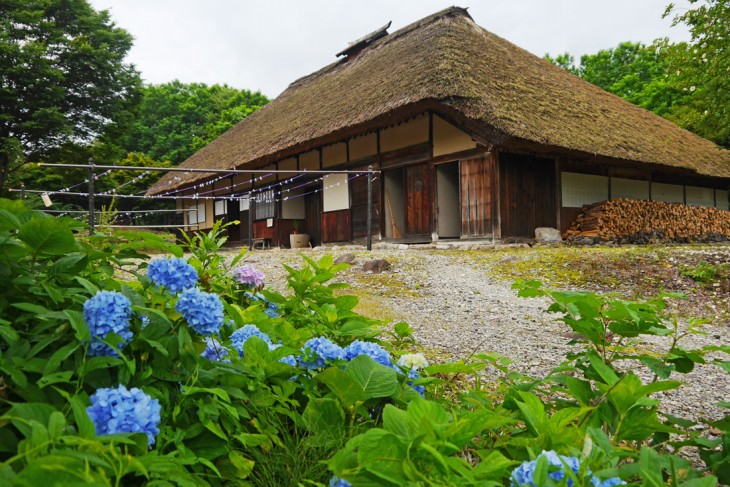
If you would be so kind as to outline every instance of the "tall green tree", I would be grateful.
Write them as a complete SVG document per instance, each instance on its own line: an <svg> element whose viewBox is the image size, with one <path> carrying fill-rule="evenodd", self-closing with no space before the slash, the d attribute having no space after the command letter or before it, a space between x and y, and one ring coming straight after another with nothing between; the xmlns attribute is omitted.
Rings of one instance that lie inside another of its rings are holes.
<svg viewBox="0 0 730 487"><path fill-rule="evenodd" d="M269 101L266 97L259 92L235 89L226 85L208 85L201 83L183 83L174 80L173 82L145 87L135 122L122 139L122 145L128 152L139 152L158 161L168 161L178 165L199 149Z"/></svg>
<svg viewBox="0 0 730 487"><path fill-rule="evenodd" d="M678 79L678 86L687 96L683 103L674 110L670 117L680 125L725 147L730 149L730 3L726 0L690 0L693 8L677 13L674 5L670 3L665 12L665 17L675 14L673 24L684 24L690 29L691 40L685 49L677 49L671 54L675 69L679 72Z"/></svg>
<svg viewBox="0 0 730 487"><path fill-rule="evenodd" d="M640 43L624 42L613 48L582 56L578 65L571 54L566 53L553 57L546 55L546 59L596 85L673 121L679 125L724 147L730 148L730 3L726 0L689 0L693 7L679 12L671 3L664 12L664 17L673 16L673 25L684 24L689 27L692 37L690 42L670 43L668 39L657 39L650 47Z"/></svg>
<svg viewBox="0 0 730 487"><path fill-rule="evenodd" d="M82 145L91 141L111 125L129 120L129 109L135 104L141 81L138 73L131 64L125 63L124 59L132 44L131 34L113 24L107 11L96 12L86 0L0 0L0 194L10 174L26 162L40 159L59 147L72 142Z"/></svg>
<svg viewBox="0 0 730 487"><path fill-rule="evenodd" d="M642 43L623 42L614 48L601 50L594 54L581 55L580 63L576 64L572 55L565 53L553 58L546 54L546 59L591 83L624 98L637 105L663 116L669 114L674 106L681 102L686 95L676 84L676 76L670 69L670 57L677 47L664 40L660 40L649 46Z"/></svg>

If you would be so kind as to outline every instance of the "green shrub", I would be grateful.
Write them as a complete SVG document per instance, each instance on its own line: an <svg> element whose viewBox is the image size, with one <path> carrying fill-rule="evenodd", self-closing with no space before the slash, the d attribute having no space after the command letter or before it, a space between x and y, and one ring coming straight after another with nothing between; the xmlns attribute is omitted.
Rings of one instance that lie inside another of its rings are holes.
<svg viewBox="0 0 730 487"><path fill-rule="evenodd" d="M241 253L230 265L219 254L223 225L188 239L186 250L154 234L136 233L81 237L78 221L50 218L19 203L0 199L0 278L6 285L0 297L0 482L4 485L323 485L335 475L355 485L507 485L518 467L541 485L590 485L618 477L632 485L712 486L730 479L730 418L707 423L721 434L704 438L694 422L664 415L653 393L679 387L670 374L690 372L697 363L709 362L705 352L728 353L726 345L686 351L680 344L687 332L665 316L664 297L635 303L592 294L550 292L534 281L517 285L520 296L543 296L553 301L549 310L581 337L564 363L542 379L511 372L507 360L494 354L475 354L469 362L432 364L419 371L393 362L402 354L377 340L379 323L353 311L358 299L334 293L344 284L330 282L344 266L334 264L331 256L305 260L302 270L286 267L290 292L287 296L232 278L232 268L245 256ZM638 353L635 340L643 335L669 336L670 346L661 353ZM409 325L399 322L389 334L394 344L413 346ZM675 453L682 446L697 447L706 466L693 465ZM169 291L174 280L191 287L188 265L194 267L200 291ZM186 260L148 262L147 248ZM101 392L111 388L130 396L106 405ZM646 383L634 369L645 366L655 377ZM113 408L121 423L99 419ZM564 469L559 458L570 459L576 468ZM730 362L713 359L717 364L730 372ZM140 398L138 407L122 408Z"/></svg>

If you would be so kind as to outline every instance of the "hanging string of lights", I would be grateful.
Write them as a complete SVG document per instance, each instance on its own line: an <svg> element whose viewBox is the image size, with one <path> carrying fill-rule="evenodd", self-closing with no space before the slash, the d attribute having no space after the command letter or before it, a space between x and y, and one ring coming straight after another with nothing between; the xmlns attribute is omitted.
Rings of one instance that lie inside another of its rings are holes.
<svg viewBox="0 0 730 487"><path fill-rule="evenodd" d="M94 195L109 197L127 199L164 200L222 200L233 201L243 199L255 199L257 195L270 190L275 187L287 183L283 181L268 186L264 188L259 188L243 193L230 195L212 196L203 196L199 194L176 196L150 195L136 195L99 193ZM324 177L316 178L293 188L286 188L278 192L274 192L273 199L267 196L267 202L270 201L278 202L301 197L319 192L339 186L344 182L348 182L352 180L366 175L362 173L356 173L347 179L321 188L295 195L279 198L283 194L319 182L324 182ZM25 189L25 193L44 194L50 195L63 194L74 196L89 196L89 192L65 192L55 191L33 190ZM10 189L11 192L19 192L22 190L16 189ZM226 188L220 188L215 191L223 190Z"/></svg>

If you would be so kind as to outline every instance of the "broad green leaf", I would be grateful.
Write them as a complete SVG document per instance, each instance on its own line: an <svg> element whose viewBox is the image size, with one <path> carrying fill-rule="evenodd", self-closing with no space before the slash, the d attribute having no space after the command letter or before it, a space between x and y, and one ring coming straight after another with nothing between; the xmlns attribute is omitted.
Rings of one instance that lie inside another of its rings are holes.
<svg viewBox="0 0 730 487"><path fill-rule="evenodd" d="M51 440L55 440L59 438L63 433L66 426L66 421L64 416L60 411L55 411L50 414L48 425L48 432Z"/></svg>
<svg viewBox="0 0 730 487"><path fill-rule="evenodd" d="M235 451L231 451L229 454L229 459L231 463L235 469L237 479L246 479L250 475L253 470L255 463L254 461L247 458L239 452Z"/></svg>
<svg viewBox="0 0 730 487"><path fill-rule="evenodd" d="M66 222L60 219L50 218L38 219L31 220L21 226L18 232L18 238L24 242L32 249L33 253L38 254L64 255L75 251L78 247L74 235Z"/></svg>
<svg viewBox="0 0 730 487"><path fill-rule="evenodd" d="M348 362L345 368L345 372L357 382L365 392L367 399L376 398L389 397L394 394L400 389L395 370L375 362L369 356L361 355Z"/></svg>
<svg viewBox="0 0 730 487"><path fill-rule="evenodd" d="M40 424L45 425L49 423L50 416L56 409L49 404L41 403L14 403L6 413L1 418L9 420L26 438L31 435L32 428L29 422L34 421Z"/></svg>
<svg viewBox="0 0 730 487"><path fill-rule="evenodd" d="M48 374L52 373L57 370L61 363L73 354L77 349L81 347L81 343L72 341L59 349L49 358L45 366L44 370L44 374Z"/></svg>
<svg viewBox="0 0 730 487"><path fill-rule="evenodd" d="M3 340L9 344L12 344L18 341L19 337L18 333L11 327L6 324L0 324L0 336Z"/></svg>
<svg viewBox="0 0 730 487"><path fill-rule="evenodd" d="M412 422L406 411L400 409L388 403L383 410L383 429L394 434L402 437L410 441L414 440L418 433L417 428Z"/></svg>
<svg viewBox="0 0 730 487"><path fill-rule="evenodd" d="M90 281L84 278L79 276L75 276L74 278L80 285L84 287L89 294L93 296L99 291L98 287Z"/></svg>
<svg viewBox="0 0 730 487"><path fill-rule="evenodd" d="M70 402L79 434L82 438L95 438L96 432L94 424L86 411L87 404L91 401L86 397L77 395L70 398Z"/></svg>
<svg viewBox="0 0 730 487"><path fill-rule="evenodd" d="M90 331L82 313L75 310L64 310L64 314L68 317L70 323L75 332L75 338L80 341L87 341L91 339Z"/></svg>
<svg viewBox="0 0 730 487"><path fill-rule="evenodd" d="M317 444L323 446L337 445L345 442L345 416L343 411L338 402L333 399L327 398L317 398L310 401L302 414L302 418L306 429L312 436L313 441Z"/></svg>
<svg viewBox="0 0 730 487"><path fill-rule="evenodd" d="M316 376L317 380L325 385L338 397L345 407L349 408L358 403L365 401L367 398L366 392L358 382L352 380L352 377L340 369L335 367L329 367L321 373Z"/></svg>
<svg viewBox="0 0 730 487"><path fill-rule="evenodd" d="M604 382L610 386L613 386L619 379L614 370L609 366L604 363L597 355L593 354L589 354L589 360L592 368L600 377Z"/></svg>
<svg viewBox="0 0 730 487"><path fill-rule="evenodd" d="M544 433L544 430L547 423L547 416L543 405L539 398L533 394L520 391L519 395L523 401L516 401L519 408L522 413L526 425L528 429L533 435L538 436Z"/></svg>
<svg viewBox="0 0 730 487"><path fill-rule="evenodd" d="M87 255L82 252L73 252L62 257L56 261L53 265L49 267L47 272L49 277L54 277L64 275L73 275L84 269L88 263Z"/></svg>
<svg viewBox="0 0 730 487"><path fill-rule="evenodd" d="M73 375L74 375L74 371L62 371L43 375L37 382L37 384L41 389L49 385L59 383L68 383Z"/></svg>
<svg viewBox="0 0 730 487"><path fill-rule="evenodd" d="M481 460L474 469L474 473L477 479L482 480L498 480L507 476L508 476L510 468L518 463L518 462L509 459L498 451L492 451L487 454L484 452L477 452L481 458Z"/></svg>
<svg viewBox="0 0 730 487"><path fill-rule="evenodd" d="M20 220L16 215L9 211L5 209L0 209L0 231L4 232L6 231L17 230L22 224Z"/></svg>

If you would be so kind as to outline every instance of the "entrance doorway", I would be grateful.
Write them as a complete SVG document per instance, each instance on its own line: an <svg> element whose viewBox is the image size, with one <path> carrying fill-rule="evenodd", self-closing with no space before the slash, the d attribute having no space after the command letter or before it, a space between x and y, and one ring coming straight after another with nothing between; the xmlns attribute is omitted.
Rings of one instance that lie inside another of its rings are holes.
<svg viewBox="0 0 730 487"><path fill-rule="evenodd" d="M461 235L461 217L459 191L459 161L443 164L436 166L437 209L438 225L437 230L439 238L459 238Z"/></svg>
<svg viewBox="0 0 730 487"><path fill-rule="evenodd" d="M411 241L421 241L426 237L431 238L431 193L430 168L427 163L424 163L383 171L384 187L384 238L401 239L407 239Z"/></svg>

